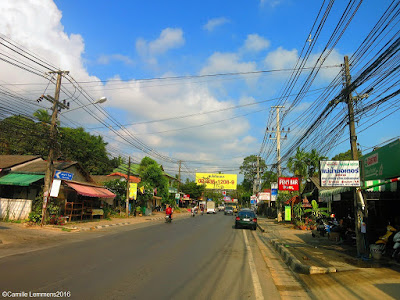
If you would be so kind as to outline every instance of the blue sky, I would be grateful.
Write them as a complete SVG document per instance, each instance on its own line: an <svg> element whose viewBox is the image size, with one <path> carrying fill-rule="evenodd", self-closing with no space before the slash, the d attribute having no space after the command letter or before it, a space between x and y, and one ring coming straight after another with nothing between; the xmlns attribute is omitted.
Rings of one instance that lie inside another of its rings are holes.
<svg viewBox="0 0 400 300"><path fill-rule="evenodd" d="M107 95L108 101L96 110L78 110L68 115L70 119L60 118L64 126L81 126L95 134L101 134L109 144L109 150L112 155L132 156L138 161L147 154L125 141L133 136L158 153L154 157L172 173L176 173L178 159L185 162L185 171L237 173L244 157L260 151L266 127L273 125L274 116L271 112L271 106L279 104L279 99L291 73L287 71L247 74L251 72L274 70L292 70L303 47L310 47L314 37L307 43L319 10L326 11L329 1L264 0L236 1L76 1L49 1L3 1L0 7L6 17L0 22L1 34L44 58L61 69L70 71L70 75L93 99ZM362 2L350 24L324 63L327 69L321 69L309 89L315 90L327 87L339 72L344 56L353 54L391 2L387 0L367 0ZM282 146L282 155L313 121L310 109L319 105L325 105L330 99L318 104L314 103L318 93L303 97L285 117L282 125L294 128ZM391 116L369 128L374 121L372 115L359 136L360 147L366 149L398 135L395 124L399 124L399 112L394 112ZM313 47L306 67L312 67L323 50L349 1L335 1L320 34ZM6 65L0 75L3 83L27 83L23 92L33 99L33 94L40 94L40 82L46 88L46 81ZM349 143L345 141L320 150L329 157L349 149ZM265 146L263 154L268 164L275 163L274 143L270 139ZM298 93L309 71L305 71L290 93ZM88 99L70 96L73 106L86 105ZM308 151L314 146L318 149L319 143L308 142L305 146ZM122 129L109 120L106 114L124 125ZM205 76L203 75L242 73L235 76ZM349 136L346 128L337 140L342 140ZM329 124L325 124L321 134L329 132ZM361 63L352 70L354 74L363 67ZM289 98L284 105L288 108L294 99ZM203 76L189 79L181 76ZM160 154L170 159L161 159ZM154 80L167 77L171 79Z"/></svg>

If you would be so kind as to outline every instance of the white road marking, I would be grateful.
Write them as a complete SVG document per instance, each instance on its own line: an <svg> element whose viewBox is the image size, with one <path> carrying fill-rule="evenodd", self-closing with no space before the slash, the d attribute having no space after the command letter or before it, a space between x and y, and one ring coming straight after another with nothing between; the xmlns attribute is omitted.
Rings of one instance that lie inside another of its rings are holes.
<svg viewBox="0 0 400 300"><path fill-rule="evenodd" d="M250 246L248 240L247 235L245 230L243 230L244 238L248 254L250 271L255 292L255 298L258 299L264 299L262 290L259 278L256 269L253 257Z"/></svg>

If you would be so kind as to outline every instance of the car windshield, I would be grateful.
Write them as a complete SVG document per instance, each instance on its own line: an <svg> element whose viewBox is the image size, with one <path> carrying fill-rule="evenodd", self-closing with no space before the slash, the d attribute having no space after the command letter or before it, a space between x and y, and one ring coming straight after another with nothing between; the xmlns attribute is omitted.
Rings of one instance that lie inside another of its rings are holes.
<svg viewBox="0 0 400 300"><path fill-rule="evenodd" d="M245 217L251 218L249 217L253 218L255 217L255 216L254 212L250 211L242 211L240 212L239 213L239 217L242 217L247 218Z"/></svg>
<svg viewBox="0 0 400 300"><path fill-rule="evenodd" d="M232 210L233 208L229 206L228 207L227 205L226 210Z"/></svg>

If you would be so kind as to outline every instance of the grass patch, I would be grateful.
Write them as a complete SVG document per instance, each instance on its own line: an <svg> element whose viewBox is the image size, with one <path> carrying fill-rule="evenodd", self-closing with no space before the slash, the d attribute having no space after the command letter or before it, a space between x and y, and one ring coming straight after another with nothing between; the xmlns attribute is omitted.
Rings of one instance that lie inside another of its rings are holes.
<svg viewBox="0 0 400 300"><path fill-rule="evenodd" d="M73 229L63 227L62 230L63 231L67 232L71 232L72 230Z"/></svg>

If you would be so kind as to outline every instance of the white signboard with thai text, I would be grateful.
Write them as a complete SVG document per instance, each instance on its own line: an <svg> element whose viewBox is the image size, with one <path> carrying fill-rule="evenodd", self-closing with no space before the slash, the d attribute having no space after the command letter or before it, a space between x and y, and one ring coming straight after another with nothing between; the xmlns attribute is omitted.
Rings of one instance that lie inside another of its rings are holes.
<svg viewBox="0 0 400 300"><path fill-rule="evenodd" d="M360 187L360 170L359 161L320 161L320 165L321 187Z"/></svg>

